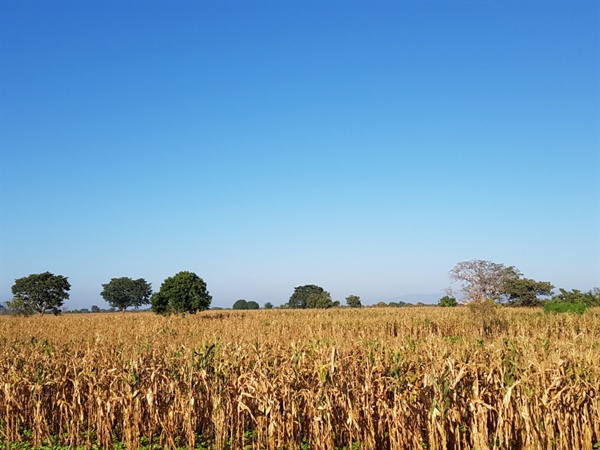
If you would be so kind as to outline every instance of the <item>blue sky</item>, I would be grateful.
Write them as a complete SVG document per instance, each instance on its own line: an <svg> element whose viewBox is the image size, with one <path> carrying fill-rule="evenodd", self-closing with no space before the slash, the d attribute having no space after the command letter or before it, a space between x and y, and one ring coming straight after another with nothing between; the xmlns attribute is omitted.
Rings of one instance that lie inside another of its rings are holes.
<svg viewBox="0 0 600 450"><path fill-rule="evenodd" d="M283 304L299 284L320 284L338 300L355 293L367 304L409 294L437 294L449 285L448 272L459 260L483 259L518 267L524 275L568 289L588 290L600 284L600 173L599 8L598 2L384 1L230 1L220 2L184 1L2 1L1 6L0 301L8 300L15 278L46 271L67 276L73 287L66 307L106 306L98 293L112 277L146 278L157 291L165 278L186 269L205 279L215 306L231 306L238 298Z"/></svg>

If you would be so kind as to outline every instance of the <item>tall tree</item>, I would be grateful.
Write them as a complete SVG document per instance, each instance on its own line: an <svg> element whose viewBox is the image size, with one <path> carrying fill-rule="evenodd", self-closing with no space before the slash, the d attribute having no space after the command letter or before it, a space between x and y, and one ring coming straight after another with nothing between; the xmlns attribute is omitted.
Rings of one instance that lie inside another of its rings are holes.
<svg viewBox="0 0 600 450"><path fill-rule="evenodd" d="M116 308L123 312L129 307L138 307L149 303L152 292L151 285L142 278L135 280L128 277L122 277L120 278L112 278L110 282L102 285L104 290L100 294L111 306Z"/></svg>
<svg viewBox="0 0 600 450"><path fill-rule="evenodd" d="M550 282L536 281L532 279L518 277L506 280L502 289L502 293L508 304L514 306L523 306L525 307L540 306L542 302L539 296L551 296L554 287Z"/></svg>
<svg viewBox="0 0 600 450"><path fill-rule="evenodd" d="M346 302L348 306L354 308L358 308L362 307L361 300L360 302L360 297L355 295L348 295L350 296L346 297Z"/></svg>
<svg viewBox="0 0 600 450"><path fill-rule="evenodd" d="M54 275L48 271L40 274L34 274L15 280L15 284L12 286L13 300L6 302L8 309L18 314L28 315L34 313L44 314L47 312L58 314L65 300L69 298L69 291L71 286L66 277L59 275Z"/></svg>
<svg viewBox="0 0 600 450"><path fill-rule="evenodd" d="M322 287L315 285L306 285L302 286L295 287L294 292L290 298L287 307L295 309L304 309L308 307L308 300L311 294L321 294L325 291Z"/></svg>
<svg viewBox="0 0 600 450"><path fill-rule="evenodd" d="M334 302L332 301L331 294L325 290L321 292L314 292L310 293L307 299L307 308L318 308L323 309L330 308L334 306Z"/></svg>
<svg viewBox="0 0 600 450"><path fill-rule="evenodd" d="M243 299L239 299L233 304L232 309L237 310L244 310L248 309L248 303L247 301Z"/></svg>
<svg viewBox="0 0 600 450"><path fill-rule="evenodd" d="M500 301L503 294L504 285L508 280L518 278L520 274L514 267L509 267L489 261L478 260L467 261L459 262L449 273L451 281L461 283L460 290L467 302L491 300ZM449 293L453 292L449 289Z"/></svg>
<svg viewBox="0 0 600 450"><path fill-rule="evenodd" d="M184 313L194 313L208 309L212 300L204 280L192 272L184 271L164 280L159 291L152 296L151 301L153 311L159 314Z"/></svg>

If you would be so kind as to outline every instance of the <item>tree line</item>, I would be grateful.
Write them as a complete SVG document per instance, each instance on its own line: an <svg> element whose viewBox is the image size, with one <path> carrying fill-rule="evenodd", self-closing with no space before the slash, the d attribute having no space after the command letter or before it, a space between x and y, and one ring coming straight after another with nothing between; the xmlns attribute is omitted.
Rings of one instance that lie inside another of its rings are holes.
<svg viewBox="0 0 600 450"><path fill-rule="evenodd" d="M458 262L449 273L450 281L458 285L447 289L447 294L439 300L438 305L446 307L469 303L488 302L518 307L534 307L549 302L564 304L579 304L587 306L600 306L600 290L596 288L588 292L560 289L558 294L553 293L555 288L550 282L525 278L515 267L481 260ZM201 312L209 308L212 300L204 280L193 272L183 271L164 280L158 292L153 292L150 284L142 278L134 279L128 277L114 278L102 286L101 296L114 308L123 312L132 307L138 308L149 304L153 312L164 315ZM46 272L17 279L12 287L13 298L6 302L6 308L10 313L22 315L60 313L65 300L69 298L70 283L66 277ZM332 308L341 306L339 301L334 301L329 293L319 286L312 284L295 287L289 300L279 308L288 309ZM240 299L235 302L232 308L238 310L260 309L257 302ZM356 308L362 307L360 296L350 295L346 299L346 306ZM408 304L386 304L381 302L375 306L404 306ZM264 306L266 310L274 307L268 301Z"/></svg>
<svg viewBox="0 0 600 450"><path fill-rule="evenodd" d="M600 290L596 288L585 293L575 289L570 291L560 288L558 294L554 293L555 286L546 281L538 281L524 277L522 273L514 267L483 260L471 260L457 263L449 272L449 276L452 283L457 283L457 286L447 289L447 295L440 300L440 306L453 306L456 294L462 295L462 303L485 302L485 301L517 307L532 307L541 306L548 302L570 303L575 304L580 303L589 306L600 306Z"/></svg>

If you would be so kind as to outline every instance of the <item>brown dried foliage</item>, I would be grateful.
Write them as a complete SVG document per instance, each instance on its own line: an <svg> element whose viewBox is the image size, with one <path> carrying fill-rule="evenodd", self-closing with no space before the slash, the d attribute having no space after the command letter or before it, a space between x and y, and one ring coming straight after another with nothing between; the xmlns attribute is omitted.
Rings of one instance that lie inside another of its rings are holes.
<svg viewBox="0 0 600 450"><path fill-rule="evenodd" d="M350 448L375 449L546 449L591 450L600 440L600 310L590 310L582 316L545 316L537 310L499 309L485 327L465 308L410 308L378 309L314 311L277 310L242 312L211 311L188 317L162 317L149 314L66 315L61 317L0 317L0 442L28 442L39 447L50 437L62 445L111 448L116 439L134 450L147 441L168 448L204 446L219 449L294 449L303 446L316 449Z"/></svg>

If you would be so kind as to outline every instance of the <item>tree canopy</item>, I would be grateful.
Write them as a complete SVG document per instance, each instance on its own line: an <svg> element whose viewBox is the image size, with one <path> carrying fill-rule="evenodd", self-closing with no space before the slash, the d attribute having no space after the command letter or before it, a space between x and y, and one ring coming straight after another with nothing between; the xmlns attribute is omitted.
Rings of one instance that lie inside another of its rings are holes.
<svg viewBox="0 0 600 450"><path fill-rule="evenodd" d="M325 291L322 287L315 285L306 285L302 286L294 287L294 291L288 302L287 307L294 309L303 309L308 308L309 297L313 294L320 296Z"/></svg>
<svg viewBox="0 0 600 450"><path fill-rule="evenodd" d="M103 289L101 296L108 302L110 306L117 308L123 312L129 307L138 307L149 303L152 292L151 285L142 278L135 280L125 277L119 278L112 278L110 282L102 285Z"/></svg>
<svg viewBox="0 0 600 450"><path fill-rule="evenodd" d="M243 299L239 299L233 304L232 309L237 310L243 310L247 309L247 301Z"/></svg>
<svg viewBox="0 0 600 450"><path fill-rule="evenodd" d="M236 301L233 305L232 309L237 310L249 310L258 309L260 308L258 303L254 301L247 301L243 299L241 299Z"/></svg>
<svg viewBox="0 0 600 450"><path fill-rule="evenodd" d="M554 287L551 283L522 277L521 273L514 267L481 260L459 262L450 272L450 279L454 282L461 282L460 291L464 296L464 300L468 302L489 300L499 303L504 302L512 306L539 306L542 302L539 296L550 296Z"/></svg>
<svg viewBox="0 0 600 450"><path fill-rule="evenodd" d="M500 301L502 297L505 284L508 280L518 278L519 274L517 270L513 267L507 267L502 264L494 263L490 261L478 260L458 262L449 273L451 281L461 283L460 290L467 302L491 300Z"/></svg>
<svg viewBox="0 0 600 450"><path fill-rule="evenodd" d="M12 312L17 314L28 315L35 313L44 314L49 311L55 314L59 314L65 300L69 298L69 291L71 286L66 277L59 275L54 275L48 271L40 274L32 274L26 277L17 279L12 287L13 299L6 302L7 308Z"/></svg>
<svg viewBox="0 0 600 450"><path fill-rule="evenodd" d="M539 306L543 303L539 296L551 296L554 287L550 282L536 281L532 279L518 277L506 280L502 289L502 293L508 304L512 306L523 306L528 307Z"/></svg>
<svg viewBox="0 0 600 450"><path fill-rule="evenodd" d="M438 301L438 306L445 307L454 307L458 305L457 301L454 297L448 296L447 295L443 297Z"/></svg>
<svg viewBox="0 0 600 450"><path fill-rule="evenodd" d="M182 271L173 276L164 280L159 291L151 296L151 300L152 310L158 314L185 313L194 313L208 309L213 298L209 294L206 284L202 278L192 272Z"/></svg>
<svg viewBox="0 0 600 450"><path fill-rule="evenodd" d="M360 297L355 295L348 295L350 296L346 297L346 302L347 306L354 308L358 308L362 307L361 300L360 302Z"/></svg>
<svg viewBox="0 0 600 450"><path fill-rule="evenodd" d="M330 308L336 306L332 300L330 292L325 291L320 292L313 292L308 295L306 306L308 308L316 308L323 309Z"/></svg>
<svg viewBox="0 0 600 450"><path fill-rule="evenodd" d="M552 297L552 302L561 302L574 304L581 303L585 304L588 306L600 306L600 290L596 289L592 291L586 292L581 292L580 290L574 289L570 291L560 288L558 294Z"/></svg>

